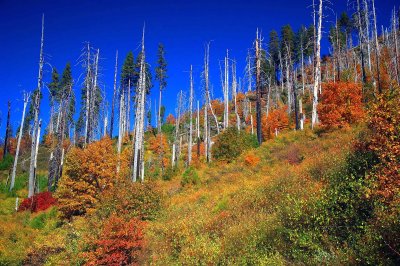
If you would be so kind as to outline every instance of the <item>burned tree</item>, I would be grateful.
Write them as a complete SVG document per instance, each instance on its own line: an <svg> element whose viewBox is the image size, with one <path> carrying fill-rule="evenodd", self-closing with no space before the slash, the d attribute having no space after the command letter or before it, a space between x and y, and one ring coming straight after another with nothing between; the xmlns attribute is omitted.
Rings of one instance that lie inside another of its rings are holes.
<svg viewBox="0 0 400 266"><path fill-rule="evenodd" d="M44 60L43 56L44 36L44 14L42 17L42 25L41 40L39 62L39 70L37 84L37 88L38 92L33 100L34 112L34 118L32 134L31 150L30 165L28 188L28 197L32 197L35 192L35 186L36 164L38 140L40 136L40 124L39 120L40 100L40 94L43 83L43 68Z"/></svg>
<svg viewBox="0 0 400 266"><path fill-rule="evenodd" d="M24 100L23 109L20 127L18 136L17 145L14 161L12 173L11 177L10 190L11 191L14 187L15 184L16 170L18 162L20 147L22 137L25 118L26 108L29 101L30 96L28 93L24 93Z"/></svg>

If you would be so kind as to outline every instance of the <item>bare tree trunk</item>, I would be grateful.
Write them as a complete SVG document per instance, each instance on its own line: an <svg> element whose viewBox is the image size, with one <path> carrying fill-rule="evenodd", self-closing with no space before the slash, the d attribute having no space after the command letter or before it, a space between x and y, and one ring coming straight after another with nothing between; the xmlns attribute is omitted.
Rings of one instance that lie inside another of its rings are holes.
<svg viewBox="0 0 400 266"><path fill-rule="evenodd" d="M400 82L400 75L399 56L399 52L397 36L398 29L397 28L397 24L396 11L394 7L393 14L392 29L393 37L395 52L395 56L394 61L396 76L396 80L399 85Z"/></svg>
<svg viewBox="0 0 400 266"><path fill-rule="evenodd" d="M304 124L305 116L303 112L302 101L301 97L299 100L299 105L300 121L300 130L304 130Z"/></svg>
<svg viewBox="0 0 400 266"><path fill-rule="evenodd" d="M116 52L115 68L114 75L114 85L112 103L111 116L110 120L110 124L109 135L111 139L113 136L114 118L115 106L117 94L117 78L118 60L118 49Z"/></svg>
<svg viewBox="0 0 400 266"><path fill-rule="evenodd" d="M97 103L97 100L96 93L98 89L98 83L97 85L98 77L98 69L99 53L99 49L97 49L97 52L95 58L95 62L94 69L95 73L94 74L94 79L92 91L91 90L90 109L91 113L90 114L88 138L89 139L89 143L93 141L94 135L94 131L96 127L99 123L99 118L95 113L95 107L96 105L100 105L100 103Z"/></svg>
<svg viewBox="0 0 400 266"><path fill-rule="evenodd" d="M372 71L371 62L371 55L370 40L369 23L369 10L367 2L367 0L364 0L364 4L365 20L365 26L366 24L365 32L366 30L365 37L367 45L368 67L368 68L370 72Z"/></svg>
<svg viewBox="0 0 400 266"><path fill-rule="evenodd" d="M8 106L7 119L6 130L4 143L3 158L8 154L8 146L11 128L10 127L10 117L11 107L11 103L12 102L8 101Z"/></svg>
<svg viewBox="0 0 400 266"><path fill-rule="evenodd" d="M381 83L380 78L380 66L379 59L380 55L379 48L378 36L377 27L377 21L375 7L375 3L374 5L375 0L372 0L372 4L374 21L374 30L375 48L375 57L377 75L378 83L378 92L381 93L382 93Z"/></svg>
<svg viewBox="0 0 400 266"><path fill-rule="evenodd" d="M224 95L224 119L223 121L224 125L224 129L227 129L229 125L229 60L228 51L227 49L227 54L225 58L224 71L223 93Z"/></svg>
<svg viewBox="0 0 400 266"><path fill-rule="evenodd" d="M86 97L85 116L85 132L84 145L86 146L89 142L89 137L88 139L89 131L89 124L90 104L91 84L91 72L90 53L90 45L88 42L87 49L87 60L86 64L87 64L86 82Z"/></svg>
<svg viewBox="0 0 400 266"><path fill-rule="evenodd" d="M211 160L211 145L210 134L210 127L208 119L208 107L211 106L209 94L209 44L207 44L205 53L204 66L205 88L205 95L204 116L204 135L206 162L210 162ZM217 127L218 129L218 125L217 123Z"/></svg>
<svg viewBox="0 0 400 266"><path fill-rule="evenodd" d="M193 135L192 137L193 131L193 76L192 71L193 73L192 66L191 64L190 75L190 87L189 106L189 131L188 150L188 166L190 166L192 157L192 141Z"/></svg>
<svg viewBox="0 0 400 266"><path fill-rule="evenodd" d="M211 113L215 121L217 132L218 135L220 133L218 120L213 108L211 102L210 93L208 93L209 106L211 111Z"/></svg>
<svg viewBox="0 0 400 266"><path fill-rule="evenodd" d="M305 80L304 63L304 56L303 43L301 40L301 67L302 83L302 90L304 96L305 90Z"/></svg>
<svg viewBox="0 0 400 266"><path fill-rule="evenodd" d="M252 89L252 80L251 63L250 52L248 52L247 59L247 64L246 69L247 67L248 83L248 91L249 93Z"/></svg>
<svg viewBox="0 0 400 266"><path fill-rule="evenodd" d="M33 183L33 187L34 193L33 191L32 197L35 193L35 186L37 191L38 189L36 186L38 185L37 180L37 160L39 145L40 136L41 128L41 120L39 120L37 133L36 140L34 163L34 169L33 171L34 175L33 179L34 179ZM29 198L29 195L28 196Z"/></svg>
<svg viewBox="0 0 400 266"><path fill-rule="evenodd" d="M261 48L260 50L261 45L259 37L258 28L257 31L255 44L256 54L256 94L257 98L256 103L256 109L257 129L257 136L258 144L261 145L262 141L261 120Z"/></svg>
<svg viewBox="0 0 400 266"><path fill-rule="evenodd" d="M318 21L318 28L316 44L316 51L315 58L316 62L315 69L314 86L313 91L313 98L312 119L312 129L318 122L317 108L318 102L318 92L320 89L321 83L320 85L321 79L321 67L320 48L321 50L320 44L321 40L322 22L322 6L323 2L324 1L320 0L319 4Z"/></svg>
<svg viewBox="0 0 400 266"><path fill-rule="evenodd" d="M138 96L136 116L135 138L134 145L134 149L133 176L132 178L135 182L140 175L142 183L144 180L144 121L145 111L146 89L146 78L145 59L144 36L145 31L143 27L142 45L142 49L140 67L139 81L138 92L137 96Z"/></svg>
<svg viewBox="0 0 400 266"><path fill-rule="evenodd" d="M22 138L24 122L25 122L25 117L26 109L29 99L30 95L28 93L24 93L24 102L22 116L19 132L16 150L16 154L15 155L13 168L12 172L10 188L10 192L14 187L15 183L16 170L18 162L19 153L21 140Z"/></svg>
<svg viewBox="0 0 400 266"><path fill-rule="evenodd" d="M232 65L232 96L234 103L234 110L236 118L236 123L237 129L239 132L241 128L240 124L241 125L240 117L238 113L237 104L237 91L236 72L236 62L234 61Z"/></svg>
<svg viewBox="0 0 400 266"><path fill-rule="evenodd" d="M44 36L44 14L42 20L42 25L41 42L40 51L39 70L37 86L37 92L36 96L34 100L34 120L32 138L31 150L30 167L29 178L28 197L32 197L34 194L36 164L35 162L37 154L37 150L36 148L37 144L37 140L40 134L40 123L39 119L40 101L40 97L42 84L43 72L43 68L44 60L43 56Z"/></svg>
<svg viewBox="0 0 400 266"><path fill-rule="evenodd" d="M128 83L128 90L127 101L126 118L125 123L126 121L126 126L125 133L129 135L130 129L130 112L131 92L131 82L129 78Z"/></svg>
<svg viewBox="0 0 400 266"><path fill-rule="evenodd" d="M199 101L197 101L197 117L196 121L197 133L197 156L199 159L200 155L200 116Z"/></svg>
<svg viewBox="0 0 400 266"><path fill-rule="evenodd" d="M364 58L364 49L363 51L364 43L364 37L362 24L361 15L360 3L359 0L357 0L357 14L359 30L360 50L361 55L361 59L362 75L364 84L366 82L366 78Z"/></svg>
<svg viewBox="0 0 400 266"><path fill-rule="evenodd" d="M177 149L178 145L177 145L179 140L178 140L180 133L180 123L181 117L182 99L182 94L183 94L182 90L181 90L178 97L177 116L176 120L175 129L174 147L174 151L172 155L172 166L175 167L179 158L180 149Z"/></svg>

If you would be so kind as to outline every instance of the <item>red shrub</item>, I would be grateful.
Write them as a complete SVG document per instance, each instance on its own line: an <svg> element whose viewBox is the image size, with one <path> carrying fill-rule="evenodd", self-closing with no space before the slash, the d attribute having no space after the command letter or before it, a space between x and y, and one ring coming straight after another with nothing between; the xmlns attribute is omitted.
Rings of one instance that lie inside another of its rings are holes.
<svg viewBox="0 0 400 266"><path fill-rule="evenodd" d="M143 232L144 222L134 218L127 222L122 218L115 215L112 215L105 223L101 233L100 238L93 243L95 248L93 251L86 253L86 257L88 258L86 265L108 265L112 266L125 265L138 265L138 261L144 244L144 237Z"/></svg>
<svg viewBox="0 0 400 266"><path fill-rule="evenodd" d="M18 211L23 211L30 210L33 212L43 211L56 204L57 200L56 199L52 197L52 193L50 192L41 192L29 198L24 199L20 205Z"/></svg>

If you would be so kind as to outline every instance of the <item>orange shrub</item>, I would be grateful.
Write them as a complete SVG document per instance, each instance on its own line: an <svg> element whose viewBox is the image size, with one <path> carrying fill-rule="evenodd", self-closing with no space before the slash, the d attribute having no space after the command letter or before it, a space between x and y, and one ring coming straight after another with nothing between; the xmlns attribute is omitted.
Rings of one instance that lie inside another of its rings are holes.
<svg viewBox="0 0 400 266"><path fill-rule="evenodd" d="M211 105L216 116L218 117L222 117L224 112L224 106L223 102L220 101L216 99L211 101ZM210 109L209 112L210 115L212 113Z"/></svg>
<svg viewBox="0 0 400 266"><path fill-rule="evenodd" d="M88 259L85 265L108 265L112 266L127 265L139 265L139 258L144 246L144 239L143 228L145 224L143 221L133 218L127 222L123 219L113 214L104 224L99 239L94 240L94 243L90 243L94 246L94 250L86 253L85 256Z"/></svg>
<svg viewBox="0 0 400 266"><path fill-rule="evenodd" d="M269 112L268 117L265 115L262 116L262 134L264 139L270 139L274 137L276 128L279 131L286 129L289 127L289 117L287 111L287 106L284 106L277 109L275 109ZM256 130L255 127L254 130Z"/></svg>
<svg viewBox="0 0 400 266"><path fill-rule="evenodd" d="M75 215L81 215L94 209L94 205L97 203L100 192L112 186L114 181L117 176L116 172L117 158L112 145L112 140L108 137L88 145L87 149L73 148L67 157L65 165L65 171L62 177L56 194L59 204L59 209L63 218L69 219Z"/></svg>
<svg viewBox="0 0 400 266"><path fill-rule="evenodd" d="M364 115L364 112L362 104L362 90L360 84L348 82L338 82L336 83L330 82L323 84L322 93L318 107L318 116L323 126L329 128L340 128L356 122L362 119Z"/></svg>
<svg viewBox="0 0 400 266"><path fill-rule="evenodd" d="M376 167L376 175L378 183L377 193L385 198L383 199L389 200L400 191L400 128L399 124L400 118L400 113L398 107L400 100L400 89L396 87L393 93L388 92L385 94L379 96L376 102L372 107L369 114L368 125L372 132L372 137L367 146L378 156L380 162Z"/></svg>
<svg viewBox="0 0 400 266"><path fill-rule="evenodd" d="M260 163L260 158L257 156L252 152L246 155L244 160L246 165L249 166L254 166L258 165L259 161Z"/></svg>

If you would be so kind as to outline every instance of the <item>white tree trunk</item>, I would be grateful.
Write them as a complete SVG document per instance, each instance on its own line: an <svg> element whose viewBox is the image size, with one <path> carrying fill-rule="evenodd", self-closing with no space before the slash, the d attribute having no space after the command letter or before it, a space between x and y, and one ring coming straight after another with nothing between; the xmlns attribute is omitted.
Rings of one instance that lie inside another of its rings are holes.
<svg viewBox="0 0 400 266"><path fill-rule="evenodd" d="M42 20L42 25L41 42L40 51L39 70L37 86L37 92L36 96L34 100L35 101L34 106L34 120L32 138L31 150L30 167L29 178L28 197L32 197L34 195L35 177L35 173L36 167L35 169L36 150L36 146L37 138L39 135L40 122L39 121L40 99L41 87L42 87L43 69L44 60L43 56L44 36L44 14Z"/></svg>
<svg viewBox="0 0 400 266"><path fill-rule="evenodd" d="M315 58L316 62L315 69L314 86L313 91L313 98L312 119L312 129L318 122L317 108L318 102L318 92L320 89L321 83L320 85L321 79L321 67L320 48L321 50L320 44L321 40L322 22L322 7L323 1L321 0L319 1L318 24L318 29L316 39L316 51Z"/></svg>
<svg viewBox="0 0 400 266"><path fill-rule="evenodd" d="M21 141L23 132L23 128L25 120L25 116L27 104L29 100L29 94L24 94L24 102L22 116L20 128L18 138L16 152L14 160L14 163L12 172L10 188L10 191L14 188L15 182L16 171L17 167L19 154L20 146Z"/></svg>
<svg viewBox="0 0 400 266"><path fill-rule="evenodd" d="M233 62L232 67L232 96L234 103L234 110L236 118L236 123L237 129L239 132L241 128L240 124L241 125L240 117L238 113L237 104L237 91L236 72L236 62Z"/></svg>
<svg viewBox="0 0 400 266"><path fill-rule="evenodd" d="M192 137L193 131L193 73L192 66L191 64L190 75L190 88L189 107L189 131L188 150L188 166L190 166L192 157L192 143L193 135Z"/></svg>
<svg viewBox="0 0 400 266"><path fill-rule="evenodd" d="M228 128L229 124L229 60L228 51L227 49L227 54L225 58L224 69L224 80L223 85L224 103L224 129Z"/></svg>
<svg viewBox="0 0 400 266"><path fill-rule="evenodd" d="M139 176L140 176L142 183L144 180L144 121L145 111L146 89L146 75L145 60L144 37L144 28L143 28L141 61L140 64L139 82L138 91L138 98L136 114L135 140L134 145L134 152L133 156L134 158L133 173L132 180L136 181Z"/></svg>
<svg viewBox="0 0 400 266"><path fill-rule="evenodd" d="M86 85L86 97L85 116L85 130L84 145L86 146L89 142L88 133L89 135L89 120L90 104L91 84L91 72L90 53L90 45L88 42L87 49L87 60L86 64L87 64Z"/></svg>

